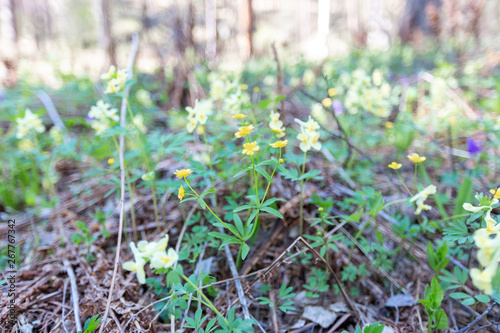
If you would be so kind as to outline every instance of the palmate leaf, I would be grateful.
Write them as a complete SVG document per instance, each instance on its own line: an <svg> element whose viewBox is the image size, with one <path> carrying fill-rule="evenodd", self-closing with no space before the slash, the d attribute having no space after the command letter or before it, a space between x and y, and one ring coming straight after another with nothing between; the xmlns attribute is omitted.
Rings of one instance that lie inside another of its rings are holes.
<svg viewBox="0 0 500 333"><path fill-rule="evenodd" d="M463 220L458 220L454 222L451 222L449 228L444 228L443 233L444 235L443 240L455 242L459 244L463 244L466 242L472 243L473 240L472 235L469 234L467 226Z"/></svg>

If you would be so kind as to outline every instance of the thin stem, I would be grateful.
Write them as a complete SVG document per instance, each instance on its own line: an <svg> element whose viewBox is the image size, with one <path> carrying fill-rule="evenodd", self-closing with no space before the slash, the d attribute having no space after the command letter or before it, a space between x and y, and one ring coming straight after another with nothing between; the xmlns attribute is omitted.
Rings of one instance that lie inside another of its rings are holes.
<svg viewBox="0 0 500 333"><path fill-rule="evenodd" d="M304 200L303 195L303 191L304 179L300 179L300 196L299 215L299 224L300 222L299 228L300 234L302 237L303 233L303 204ZM305 151L304 154L303 164L302 166L301 177L305 172L305 168L307 151Z"/></svg>
<svg viewBox="0 0 500 333"><path fill-rule="evenodd" d="M229 325L229 323L224 317L217 309L213 304L193 282L188 278L185 275L181 274L182 278L191 286L195 289L195 290L203 299L208 307L224 320L227 325Z"/></svg>
<svg viewBox="0 0 500 333"><path fill-rule="evenodd" d="M390 202L383 206L382 210L384 210L388 207L394 204L406 201L407 199L406 197L405 199L401 199Z"/></svg>
<svg viewBox="0 0 500 333"><path fill-rule="evenodd" d="M414 182L413 191L413 195L415 195L416 191L416 185L417 175L418 163L415 163L415 167Z"/></svg>
<svg viewBox="0 0 500 333"><path fill-rule="evenodd" d="M129 185L128 187L129 191L131 206L131 217L133 229L133 236L136 241L138 239L137 230L137 226L135 216L134 196L134 192L133 185L129 178L128 173L126 170L126 166L125 161L123 163L125 171L125 176L126 184L130 184ZM116 136L112 136L113 140L117 149L118 151L119 149L119 144L116 138ZM124 221L126 220L126 216L124 216Z"/></svg>
<svg viewBox="0 0 500 333"><path fill-rule="evenodd" d="M203 199L202 199L205 204L205 205L210 212L224 227L230 231L239 239L241 239L241 237L233 233L226 223L221 220L213 211L204 201ZM195 195L197 198L201 198L197 192L192 188L187 179L188 178L184 178L185 181L187 185Z"/></svg>
<svg viewBox="0 0 500 333"><path fill-rule="evenodd" d="M410 190L409 190L398 170L395 170L400 180L404 187L411 196L412 194Z"/></svg>
<svg viewBox="0 0 500 333"><path fill-rule="evenodd" d="M208 155L209 155L209 166L212 173L211 172L210 178L212 182L213 186L215 186L215 180L214 173L215 173L213 168L212 159L211 153L210 153L207 140L205 128L203 128L203 136L204 140ZM217 200L217 196L216 192L213 193L214 201L214 207L217 212L218 212Z"/></svg>
<svg viewBox="0 0 500 333"><path fill-rule="evenodd" d="M141 135L143 133L136 127L133 121L133 114L129 103L128 98L125 98L126 103L128 112L131 119L132 120L131 124L136 129L135 133L137 138L139 149L140 149L146 166L147 172L154 171L153 167L152 167L150 159L149 160L142 144L143 142ZM151 184L153 200L155 219L158 231L160 229L159 220L158 208L156 192L155 180L154 176L151 180Z"/></svg>

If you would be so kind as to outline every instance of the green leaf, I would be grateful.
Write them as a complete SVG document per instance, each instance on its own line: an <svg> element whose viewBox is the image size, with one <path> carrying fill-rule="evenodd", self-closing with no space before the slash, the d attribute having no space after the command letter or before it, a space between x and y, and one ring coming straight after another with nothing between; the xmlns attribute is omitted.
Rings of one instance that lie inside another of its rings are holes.
<svg viewBox="0 0 500 333"><path fill-rule="evenodd" d="M262 167L258 166L256 166L255 169L256 173L257 172L263 176L270 182L272 182L272 178L271 177Z"/></svg>
<svg viewBox="0 0 500 333"><path fill-rule="evenodd" d="M471 298L466 299L463 301L462 302L463 305L468 305L466 306L473 305L475 302L474 298L470 297Z"/></svg>
<svg viewBox="0 0 500 333"><path fill-rule="evenodd" d="M467 294L462 292L454 292L456 293L451 293L450 296L451 298L456 299L461 299L468 298L471 296Z"/></svg>
<svg viewBox="0 0 500 333"><path fill-rule="evenodd" d="M255 208L257 207L253 205L243 205L233 210L234 214L235 213L245 210Z"/></svg>
<svg viewBox="0 0 500 333"><path fill-rule="evenodd" d="M262 211L269 213L279 218L283 219L283 215L280 212L273 208L269 207L262 207L261 210Z"/></svg>
<svg viewBox="0 0 500 333"><path fill-rule="evenodd" d="M490 302L490 298L487 296L482 294L480 295L476 295L475 297L478 301L482 303L486 303Z"/></svg>
<svg viewBox="0 0 500 333"><path fill-rule="evenodd" d="M206 205L203 199L201 198L197 198L197 201L203 210L206 208Z"/></svg>
<svg viewBox="0 0 500 333"><path fill-rule="evenodd" d="M462 214L466 212L463 208L463 204L467 202L471 202L473 193L473 186L472 181L469 177L465 177L462 182L455 203L454 212L453 210L453 215L457 215Z"/></svg>
<svg viewBox="0 0 500 333"><path fill-rule="evenodd" d="M277 201L285 201L284 199L278 198L271 198L267 200L260 206L263 207L268 206L272 204Z"/></svg>
<svg viewBox="0 0 500 333"><path fill-rule="evenodd" d="M437 311L435 315L435 322L433 326L434 328L443 330L447 328L448 324L448 318L444 310L441 309Z"/></svg>
<svg viewBox="0 0 500 333"><path fill-rule="evenodd" d="M244 260L247 256L249 252L250 248L246 243L242 243L242 249L241 247L242 255L242 259Z"/></svg>

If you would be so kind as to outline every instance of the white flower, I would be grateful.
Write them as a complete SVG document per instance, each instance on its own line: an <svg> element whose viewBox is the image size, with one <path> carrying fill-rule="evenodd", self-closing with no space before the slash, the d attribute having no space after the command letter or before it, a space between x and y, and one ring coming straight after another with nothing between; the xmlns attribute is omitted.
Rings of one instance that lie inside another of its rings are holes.
<svg viewBox="0 0 500 333"><path fill-rule="evenodd" d="M492 263L482 271L477 268L471 268L470 273L471 279L474 285L486 295L491 295L493 291L491 282L496 273L498 267L497 263Z"/></svg>

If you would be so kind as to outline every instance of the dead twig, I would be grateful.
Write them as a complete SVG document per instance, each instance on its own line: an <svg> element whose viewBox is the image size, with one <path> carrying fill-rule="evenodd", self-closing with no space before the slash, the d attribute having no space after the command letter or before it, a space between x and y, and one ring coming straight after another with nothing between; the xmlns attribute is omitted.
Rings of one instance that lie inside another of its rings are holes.
<svg viewBox="0 0 500 333"><path fill-rule="evenodd" d="M109 313L115 283L119 264L121 244L123 231L124 213L125 189L125 176L124 155L125 143L124 134L122 133L119 137L119 157L121 174L120 195L120 206L119 229L116 251L116 254L114 262L114 268L105 313L98 333L102 333L106 324ZM132 79L133 64L138 47L138 34L132 34L132 46L127 65L127 78L128 80ZM120 124L121 128L126 128L126 119L127 101L126 97L130 89L128 85L125 89L121 107Z"/></svg>
<svg viewBox="0 0 500 333"><path fill-rule="evenodd" d="M479 316L467 326L455 332L456 333L463 333L467 331L467 330L471 328L477 323L485 316L495 307L497 303L495 302L489 306L484 313Z"/></svg>
<svg viewBox="0 0 500 333"><path fill-rule="evenodd" d="M75 324L77 332L82 330L82 328L79 313L79 299L77 286L76 279L74 272L69 262L65 259L64 258L63 262L69 278L70 280L70 286L71 292L74 311L75 320Z"/></svg>

